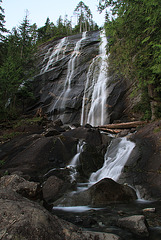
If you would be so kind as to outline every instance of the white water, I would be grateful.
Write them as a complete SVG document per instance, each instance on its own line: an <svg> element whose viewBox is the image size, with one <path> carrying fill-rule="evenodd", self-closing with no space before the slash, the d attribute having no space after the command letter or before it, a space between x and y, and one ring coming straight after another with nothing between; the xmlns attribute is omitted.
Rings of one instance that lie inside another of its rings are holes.
<svg viewBox="0 0 161 240"><path fill-rule="evenodd" d="M85 142L79 141L79 143L77 145L77 153L76 154L72 159L69 165L69 166L76 167L78 165L79 161L80 154L82 153L84 144L85 144Z"/></svg>
<svg viewBox="0 0 161 240"><path fill-rule="evenodd" d="M60 107L58 108L63 109L65 106L65 104L70 91L72 90L71 85L74 73L76 60L80 53L81 45L82 41L86 39L86 32L82 33L82 38L78 41L77 42L74 48L74 50L71 55L69 62L68 61L67 74L66 79L64 85L63 90L59 97L53 106L48 110L54 110L58 104L59 103L60 105ZM58 102L60 102L61 99L61 104Z"/></svg>
<svg viewBox="0 0 161 240"><path fill-rule="evenodd" d="M107 95L107 83L108 79L107 72L108 65L107 64L107 59L106 50L107 40L104 32L103 31L100 35L102 41L99 48L99 56L95 57L89 67L84 93L82 105L81 121L81 125L88 123L92 125L92 126L96 126L105 124L107 121L107 109L106 105ZM98 61L101 61L100 69L98 69ZM86 102L88 101L89 103L89 99L91 101L90 105L86 106ZM99 70L99 74L97 73Z"/></svg>
<svg viewBox="0 0 161 240"><path fill-rule="evenodd" d="M120 139L115 139L115 140L111 142L110 146L108 148L106 153L104 157L104 163L103 167L96 172L91 174L89 181L92 185L93 184L97 182L104 178L110 178L116 181L118 180L127 161L131 153L135 146L135 143L132 142L126 139L128 138L125 137Z"/></svg>
<svg viewBox="0 0 161 240"><path fill-rule="evenodd" d="M77 145L77 152L74 157L73 157L71 161L67 167L69 167L71 170L71 175L70 173L71 179L72 182L75 181L77 173L76 168L79 163L80 154L83 152L83 147L85 143L86 142L80 141L79 141Z"/></svg>
<svg viewBox="0 0 161 240"><path fill-rule="evenodd" d="M59 206L55 206L57 207L53 207L53 210L59 210L60 211L61 210L67 212L85 212L91 210L99 210L103 208L93 208L86 206L75 206L67 207Z"/></svg>
<svg viewBox="0 0 161 240"><path fill-rule="evenodd" d="M67 46L67 37L63 37L65 38L62 38L58 44L54 47L53 52L51 47L50 49L49 49L44 58L43 62L44 64L47 60L47 62L43 68L42 68L40 73L42 74L43 73L47 71L53 63L53 62L58 61L60 56L61 56L62 53L64 55L61 57L64 57L65 50Z"/></svg>

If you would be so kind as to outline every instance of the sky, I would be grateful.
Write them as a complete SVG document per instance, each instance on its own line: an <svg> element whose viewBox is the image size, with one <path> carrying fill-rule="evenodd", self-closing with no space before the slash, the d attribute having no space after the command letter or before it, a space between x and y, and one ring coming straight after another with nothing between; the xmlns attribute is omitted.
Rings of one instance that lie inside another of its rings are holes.
<svg viewBox="0 0 161 240"><path fill-rule="evenodd" d="M50 21L54 23L55 24L61 14L63 20L66 13L68 15L67 19L71 20L71 16L73 16L73 12L76 7L80 1L81 0L2 0L2 4L1 5L5 12L5 22L6 20L5 26L8 30L12 30L13 27L16 27L20 25L26 14L26 10L30 11L29 12L28 18L30 22L30 24L32 24L36 23L38 27L38 28L44 26L46 21L47 17L49 17ZM100 26L102 26L104 22L104 13L100 14L97 10L97 5L98 7L99 0L84 0L83 3L89 7L91 11L93 16L93 20ZM72 17L72 23L75 24L76 22L76 17Z"/></svg>

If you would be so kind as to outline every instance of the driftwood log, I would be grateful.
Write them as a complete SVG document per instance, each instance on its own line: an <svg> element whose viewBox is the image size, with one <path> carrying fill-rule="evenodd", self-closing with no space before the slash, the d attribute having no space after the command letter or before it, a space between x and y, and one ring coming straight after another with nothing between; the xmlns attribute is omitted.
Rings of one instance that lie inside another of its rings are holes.
<svg viewBox="0 0 161 240"><path fill-rule="evenodd" d="M131 122L121 123L111 124L100 126L98 126L98 128L111 129L128 129L135 128L139 126L143 125L148 122L144 121L134 121L136 122Z"/></svg>
<svg viewBox="0 0 161 240"><path fill-rule="evenodd" d="M107 132L113 134L117 134L123 131L123 129L116 129L118 130L114 129L102 128L100 128L98 129L104 132Z"/></svg>

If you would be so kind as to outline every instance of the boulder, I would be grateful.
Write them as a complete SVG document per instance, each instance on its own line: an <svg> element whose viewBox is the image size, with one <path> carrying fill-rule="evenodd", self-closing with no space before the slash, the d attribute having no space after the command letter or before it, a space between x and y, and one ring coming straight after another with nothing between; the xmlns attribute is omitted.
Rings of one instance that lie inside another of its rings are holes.
<svg viewBox="0 0 161 240"><path fill-rule="evenodd" d="M40 191L40 184L35 182L30 182L19 176L15 174L7 176L5 176L1 177L0 182L0 188L6 190L10 191L11 190L21 194L21 195L30 199L36 198L38 194Z"/></svg>
<svg viewBox="0 0 161 240"><path fill-rule="evenodd" d="M36 202L31 201L23 197L15 191L8 187L4 188L3 183L0 187L0 240L15 240L19 239L28 240L54 240L72 240L88 240L86 239L95 240L95 239L102 240L120 240L116 235L107 233L83 232L81 229L70 223L58 218L50 213Z"/></svg>
<svg viewBox="0 0 161 240"><path fill-rule="evenodd" d="M63 121L62 123L61 119L58 119L53 122L54 126L59 126L59 127L63 126Z"/></svg>
<svg viewBox="0 0 161 240"><path fill-rule="evenodd" d="M109 178L104 178L86 190L84 191L69 194L64 199L64 197L59 199L55 202L54 203L55 206L61 204L64 206L85 206L87 205L95 207L105 206L110 203L127 203L136 200L137 198L135 191L133 189L126 185L122 185L117 183L111 179Z"/></svg>
<svg viewBox="0 0 161 240"><path fill-rule="evenodd" d="M87 232L83 232L83 234L87 239L88 240L94 239L103 240L121 240L121 238L115 234L107 233L98 232L94 232L86 231Z"/></svg>
<svg viewBox="0 0 161 240"><path fill-rule="evenodd" d="M133 233L140 236L149 236L148 227L145 217L142 215L135 215L133 216L125 217L121 219L118 220L118 226L123 227L121 228L125 228L129 230Z"/></svg>
<svg viewBox="0 0 161 240"><path fill-rule="evenodd" d="M102 144L102 138L100 133L98 129L93 128L89 128L79 127L75 129L73 129L62 134L65 136L73 137L76 138L84 140L84 141L92 146L98 146Z"/></svg>
<svg viewBox="0 0 161 240"><path fill-rule="evenodd" d="M60 132L53 128L50 128L49 130L48 128L44 135L45 137L49 137L57 135L61 134L60 133Z"/></svg>
<svg viewBox="0 0 161 240"><path fill-rule="evenodd" d="M89 144L84 144L82 153L81 153L79 158L80 162L78 167L77 169L79 173L87 178L89 178L92 173L95 172L103 166L104 160L104 156L101 150L102 150L103 146L97 147L97 148Z"/></svg>
<svg viewBox="0 0 161 240"><path fill-rule="evenodd" d="M43 199L47 202L49 203L55 200L61 196L60 194L60 190L62 189L64 183L63 180L60 179L55 176L52 176L47 179L47 180L44 184L42 189L43 193Z"/></svg>
<svg viewBox="0 0 161 240"><path fill-rule="evenodd" d="M94 206L101 205L105 205L110 202L128 202L136 200L137 198L135 191L133 189L126 185L122 185L117 183L113 180L109 178L105 178L101 180L88 189L87 191L89 191L91 197L92 205L96 205Z"/></svg>
<svg viewBox="0 0 161 240"><path fill-rule="evenodd" d="M21 171L24 176L29 175L32 180L37 181L41 180L42 176L48 171L53 168L64 167L66 166L76 153L77 139L66 136L61 135L50 137L45 137L39 134L33 134L35 135L23 136L19 137L11 140L11 141L1 145L1 150L0 154L1 160L5 163L1 167L0 172L3 176L6 171L9 173L12 173L16 171Z"/></svg>
<svg viewBox="0 0 161 240"><path fill-rule="evenodd" d="M43 195L43 199L49 204L53 202L64 195L67 192L72 189L75 185L68 181L64 181L61 179L55 176L50 176L47 180L43 185L42 189Z"/></svg>

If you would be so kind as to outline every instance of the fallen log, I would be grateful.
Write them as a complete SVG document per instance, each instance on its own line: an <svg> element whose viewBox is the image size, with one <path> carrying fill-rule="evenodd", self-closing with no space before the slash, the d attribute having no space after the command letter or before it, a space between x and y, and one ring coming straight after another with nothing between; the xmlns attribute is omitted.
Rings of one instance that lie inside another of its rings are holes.
<svg viewBox="0 0 161 240"><path fill-rule="evenodd" d="M122 129L116 129L118 130L113 129L101 128L99 128L100 131L109 132L107 133L117 134L123 131Z"/></svg>
<svg viewBox="0 0 161 240"><path fill-rule="evenodd" d="M128 129L135 128L139 126L143 125L148 122L144 121L134 121L136 122L131 122L121 123L111 124L100 126L98 126L99 130L101 128L107 129L105 128L110 129Z"/></svg>

